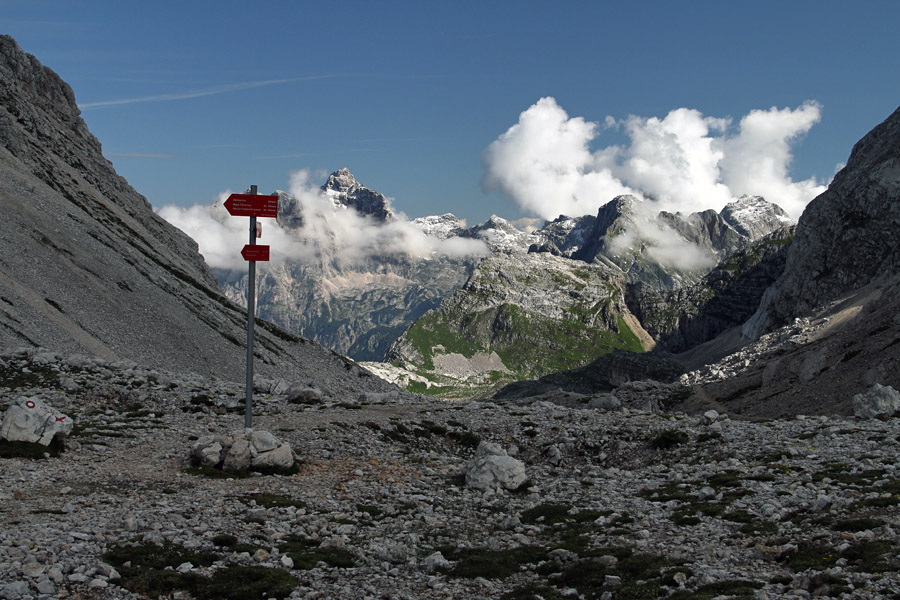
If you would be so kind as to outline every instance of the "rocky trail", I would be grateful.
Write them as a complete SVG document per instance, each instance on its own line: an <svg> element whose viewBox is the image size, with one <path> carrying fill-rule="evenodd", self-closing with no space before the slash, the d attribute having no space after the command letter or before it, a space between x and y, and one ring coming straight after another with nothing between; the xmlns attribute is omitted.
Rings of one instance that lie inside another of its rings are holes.
<svg viewBox="0 0 900 600"><path fill-rule="evenodd" d="M258 381L256 425L290 444L299 459L293 474L210 477L222 473L190 467L190 446L204 436L226 434L243 429L243 388L214 380L31 350L5 355L0 362L0 409L22 396L38 396L76 421L63 453L45 458L0 457L0 598L483 598L900 598L900 479L896 461L900 420L820 416L753 422L734 420L711 411L697 416L586 408L589 401L575 397L568 407L555 403L445 401L395 393L335 398L310 388L288 388L279 381ZM480 443L495 443L524 465L526 481L512 491L499 485L475 488L472 467Z"/></svg>

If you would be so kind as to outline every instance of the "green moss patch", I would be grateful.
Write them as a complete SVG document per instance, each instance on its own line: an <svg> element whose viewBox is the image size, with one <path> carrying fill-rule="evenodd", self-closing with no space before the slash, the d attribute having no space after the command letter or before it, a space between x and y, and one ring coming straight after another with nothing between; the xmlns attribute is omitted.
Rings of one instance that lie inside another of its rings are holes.
<svg viewBox="0 0 900 600"><path fill-rule="evenodd" d="M732 599L754 598L756 590L763 587L763 583L753 581L741 580L726 580L703 585L694 590L680 590L668 597L671 599L686 600L690 599L695 600L712 600L713 598L726 597Z"/></svg>
<svg viewBox="0 0 900 600"><path fill-rule="evenodd" d="M598 562L593 562L589 565L576 564L565 569L549 579L557 586L575 588L586 597L598 598L606 591L611 592L614 598L638 599L642 598L655 599L661 594L662 584L660 572L679 563L660 555L650 554L634 554L629 548L604 548L598 550L597 555L611 555L617 558L618 562L615 566L607 567ZM613 587L605 586L607 574L621 578L621 585Z"/></svg>
<svg viewBox="0 0 900 600"><path fill-rule="evenodd" d="M4 388L12 390L20 388L24 389L29 388L57 388L59 385L59 373L53 369L32 364L25 370L8 365L0 367L0 388Z"/></svg>
<svg viewBox="0 0 900 600"><path fill-rule="evenodd" d="M522 513L521 522L528 524L533 524L538 523L549 524L558 523L566 520L570 517L568 513L572 506L565 504L548 503L539 505L527 510Z"/></svg>
<svg viewBox="0 0 900 600"><path fill-rule="evenodd" d="M256 566L231 565L225 568L215 571L201 588L199 598L211 600L217 599L228 600L257 600L261 598L285 598L299 585L300 581L284 570L280 569Z"/></svg>
<svg viewBox="0 0 900 600"><path fill-rule="evenodd" d="M650 440L649 444L652 449L659 450L668 450L676 447L689 441L689 436L684 432L673 429L666 429L660 431Z"/></svg>
<svg viewBox="0 0 900 600"><path fill-rule="evenodd" d="M355 566L355 559L353 554L347 550L340 548L323 548L319 546L319 542L301 536L291 535L280 541L278 547L281 553L288 556L293 560L295 569L308 570L316 567L321 562L333 567L342 568L350 568Z"/></svg>
<svg viewBox="0 0 900 600"><path fill-rule="evenodd" d="M458 562L450 571L451 576L473 579L479 577L490 579L503 579L519 571L526 565L535 564L547 558L548 548L537 546L523 546L503 550L473 549L455 550L449 551L448 559Z"/></svg>
<svg viewBox="0 0 900 600"><path fill-rule="evenodd" d="M300 582L284 570L259 566L227 565L217 569L210 575L194 572L178 573L172 569L188 561L196 567L208 567L223 558L219 553L189 550L177 545L167 543L163 545L154 544L124 545L111 547L102 557L105 561L116 568L123 578L118 583L130 591L148 597L168 596L175 592L185 592L197 600L257 600L261 598L286 598ZM236 539L232 536L215 536L222 546L236 546Z"/></svg>

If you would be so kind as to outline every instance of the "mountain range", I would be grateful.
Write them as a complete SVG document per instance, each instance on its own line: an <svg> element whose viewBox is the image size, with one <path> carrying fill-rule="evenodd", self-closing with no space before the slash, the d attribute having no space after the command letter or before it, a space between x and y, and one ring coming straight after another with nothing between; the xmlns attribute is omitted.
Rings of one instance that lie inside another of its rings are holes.
<svg viewBox="0 0 900 600"><path fill-rule="evenodd" d="M772 204L756 196L694 215L653 212L631 196L613 198L594 215L562 216L529 231L498 217L471 227L449 214L410 221L343 169L312 194L280 193L279 238L304 252L259 272L260 313L257 324L257 429L248 432L234 411L244 373L245 274L211 271L193 240L163 219L114 170L81 118L71 88L8 37L0 36L0 403L4 433L37 398L75 424L69 437L48 447L0 438L0 598L430 598L897 598L900 587L897 446L900 410L900 108L855 145L846 165L794 225ZM223 443L251 460L251 472L191 466L189 455L225 452ZM268 474L251 459L264 443L293 460L291 474ZM334 214L379 252L341 253ZM313 336L394 361L358 363L301 334ZM407 393L374 373L431 395Z"/></svg>
<svg viewBox="0 0 900 600"><path fill-rule="evenodd" d="M258 273L258 361L261 376L313 382L324 379L333 391L394 389L372 371L413 391L453 395L492 394L508 383L551 377L564 389L567 372L603 371L588 379L623 384L653 372L688 372L679 384L690 389L673 394L688 406L735 404L745 411L785 405L785 398L815 398L804 405L836 406L876 383L896 385L897 188L898 116L896 112L859 142L827 191L811 203L796 227L779 207L759 197L743 197L722 208L687 215L652 211L652 204L627 195L611 199L595 215L561 216L535 229L521 229L498 216L471 227L451 214L407 220L384 195L362 185L346 168L333 172L317 194L335 214L353 214L368 226L408 234L414 228L433 250L415 255L390 248L351 259L326 251L327 241L302 237L326 212L309 213L303 200L281 190L278 227L314 249L311 260L286 260ZM70 87L6 36L0 39L0 192L5 212L0 231L0 346L32 346L231 378L243 368L245 274L208 268L193 241L154 213L146 200L117 175L81 118ZM438 251L442 242L473 242L464 253Z"/></svg>

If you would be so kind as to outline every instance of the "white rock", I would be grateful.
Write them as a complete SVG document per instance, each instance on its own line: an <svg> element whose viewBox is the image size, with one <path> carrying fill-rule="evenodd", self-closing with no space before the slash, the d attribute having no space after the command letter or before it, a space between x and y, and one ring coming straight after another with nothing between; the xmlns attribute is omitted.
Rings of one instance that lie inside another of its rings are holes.
<svg viewBox="0 0 900 600"><path fill-rule="evenodd" d="M251 466L255 468L265 468L288 469L292 467L294 463L294 457L292 449L288 443L285 443L272 450L265 452L259 454L251 460Z"/></svg>
<svg viewBox="0 0 900 600"><path fill-rule="evenodd" d="M221 460L221 455L223 448L219 442L215 442L210 445L200 450L200 456L201 464L211 466L219 464Z"/></svg>
<svg viewBox="0 0 900 600"><path fill-rule="evenodd" d="M35 578L39 576L44 573L45 568L42 564L35 562L32 562L24 564L22 568L24 576L31 578Z"/></svg>
<svg viewBox="0 0 900 600"><path fill-rule="evenodd" d="M256 450L259 453L267 452L279 447L279 442L271 432L263 430L255 430L250 435L249 440L251 444Z"/></svg>
<svg viewBox="0 0 900 600"><path fill-rule="evenodd" d="M698 493L698 500L703 501L715 499L717 495L716 491L710 486L703 486Z"/></svg>
<svg viewBox="0 0 900 600"><path fill-rule="evenodd" d="M48 595L54 594L56 587L50 579L44 578L36 583L35 586L39 593L43 594Z"/></svg>
<svg viewBox="0 0 900 600"><path fill-rule="evenodd" d="M855 395L853 399L853 412L856 417L868 419L891 415L900 410L900 392L889 386L883 386L879 384L875 384L866 392Z"/></svg>
<svg viewBox="0 0 900 600"><path fill-rule="evenodd" d="M450 569L451 563L438 551L424 558L419 564L420 568L428 572L432 572L439 570Z"/></svg>
<svg viewBox="0 0 900 600"><path fill-rule="evenodd" d="M711 409L703 413L703 416L709 424L717 421L719 417L719 413L715 410Z"/></svg>
<svg viewBox="0 0 900 600"><path fill-rule="evenodd" d="M270 553L263 549L258 549L252 556L253 560L257 562L262 562L270 558Z"/></svg>
<svg viewBox="0 0 900 600"><path fill-rule="evenodd" d="M248 439L244 437L236 437L224 459L223 468L230 470L246 470L250 465L251 457L250 444Z"/></svg>
<svg viewBox="0 0 900 600"><path fill-rule="evenodd" d="M516 489L527 481L524 462L508 456L506 452L496 444L482 441L479 445L474 459L470 464L465 475L467 487L483 490L494 489L500 487L510 490Z"/></svg>
<svg viewBox="0 0 900 600"><path fill-rule="evenodd" d="M17 399L15 403L8 408L0 425L0 437L9 441L21 441L41 444L47 446L56 435L66 436L71 433L74 426L73 420L69 417L51 407L37 397L23 397Z"/></svg>
<svg viewBox="0 0 900 600"><path fill-rule="evenodd" d="M194 566L191 562L185 562L178 565L175 572L182 573L186 573L192 570Z"/></svg>

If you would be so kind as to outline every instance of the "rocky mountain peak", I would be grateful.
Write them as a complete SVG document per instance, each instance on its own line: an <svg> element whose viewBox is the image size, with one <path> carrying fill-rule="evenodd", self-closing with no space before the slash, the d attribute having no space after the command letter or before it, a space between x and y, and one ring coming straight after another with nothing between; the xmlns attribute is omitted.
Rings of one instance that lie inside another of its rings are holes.
<svg viewBox="0 0 900 600"><path fill-rule="evenodd" d="M531 246L528 252L548 252L555 255L570 257L584 245L596 223L596 219L592 214L574 218L561 214L558 218L547 222L535 233L542 241Z"/></svg>
<svg viewBox="0 0 900 600"><path fill-rule="evenodd" d="M279 197L278 206L278 215L276 219L277 223L282 227L290 229L298 229L302 227L304 222L302 214L302 207L300 203L294 196L287 192L281 190L277 190L272 193Z"/></svg>
<svg viewBox="0 0 900 600"><path fill-rule="evenodd" d="M476 225L461 233L461 236L479 238L485 240L493 252L501 252L507 254L514 252L525 252L530 245L538 241L537 236L519 230L508 221L496 215L493 215L483 223Z"/></svg>
<svg viewBox="0 0 900 600"><path fill-rule="evenodd" d="M360 184L349 170L345 167L331 173L326 182L321 188L332 200L336 206L351 208L364 215L369 215L380 221L391 220L394 216L389 200L382 194L374 191Z"/></svg>
<svg viewBox="0 0 900 600"><path fill-rule="evenodd" d="M350 172L348 168L345 167L332 172L329 176L326 182L321 188L326 191L330 190L339 193L347 193L360 186L354 175Z"/></svg>
<svg viewBox="0 0 900 600"><path fill-rule="evenodd" d="M729 203L723 208L720 214L725 221L740 234L754 241L763 237L782 227L793 225L793 221L781 207L773 203L766 201L762 196L752 196L744 195L736 201Z"/></svg>
<svg viewBox="0 0 900 600"><path fill-rule="evenodd" d="M413 220L412 224L422 230L426 235L440 239L447 239L451 237L459 235L465 227L465 222L461 220L451 213L446 213L442 215L420 217Z"/></svg>

